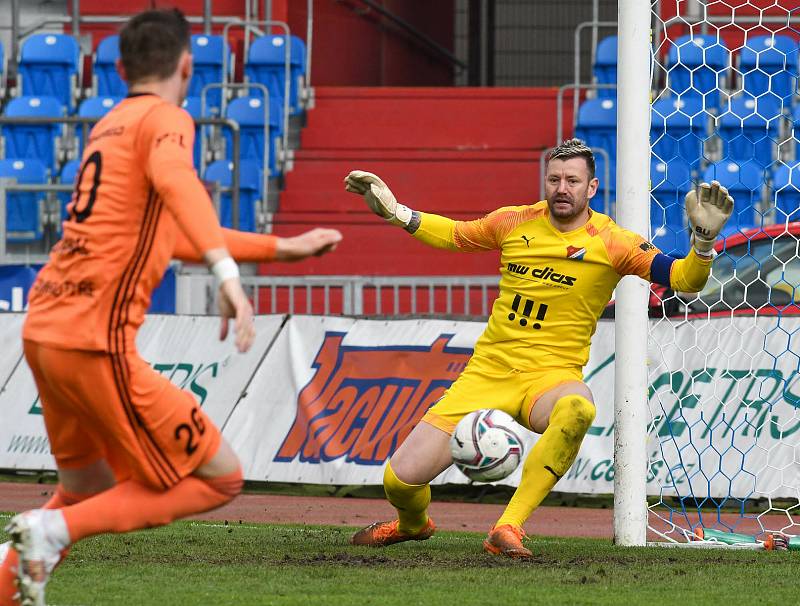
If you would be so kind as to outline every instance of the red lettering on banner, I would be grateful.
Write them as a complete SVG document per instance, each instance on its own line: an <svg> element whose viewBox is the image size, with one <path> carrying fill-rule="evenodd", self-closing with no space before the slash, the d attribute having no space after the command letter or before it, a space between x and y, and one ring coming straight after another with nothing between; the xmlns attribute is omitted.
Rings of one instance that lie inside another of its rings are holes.
<svg viewBox="0 0 800 606"><path fill-rule="evenodd" d="M472 353L471 349L446 347L453 335L440 335L430 347L403 346L383 347L343 346L344 333L327 333L314 361L315 375L299 394L297 405L297 415L275 458L279 462L287 462L298 458L305 462L329 461L345 457L347 461L370 465L381 465L391 456L431 405L438 400L464 367Z"/></svg>

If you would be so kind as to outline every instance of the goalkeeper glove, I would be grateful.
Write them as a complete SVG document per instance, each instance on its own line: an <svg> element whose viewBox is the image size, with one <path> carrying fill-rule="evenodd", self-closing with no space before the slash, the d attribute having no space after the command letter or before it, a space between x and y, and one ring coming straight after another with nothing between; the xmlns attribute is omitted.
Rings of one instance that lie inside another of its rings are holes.
<svg viewBox="0 0 800 606"><path fill-rule="evenodd" d="M374 213L382 217L394 225L408 227L412 217L413 211L404 205L397 202L395 197L385 183L375 174L363 171L356 170L350 172L345 179L345 189L350 192L363 195L368 206Z"/></svg>
<svg viewBox="0 0 800 606"><path fill-rule="evenodd" d="M725 224L731 215L733 210L734 201L725 187L721 186L716 180L710 184L702 183L699 187L688 192L685 198L686 210L692 232L691 243L697 253L704 256L712 255L716 239Z"/></svg>

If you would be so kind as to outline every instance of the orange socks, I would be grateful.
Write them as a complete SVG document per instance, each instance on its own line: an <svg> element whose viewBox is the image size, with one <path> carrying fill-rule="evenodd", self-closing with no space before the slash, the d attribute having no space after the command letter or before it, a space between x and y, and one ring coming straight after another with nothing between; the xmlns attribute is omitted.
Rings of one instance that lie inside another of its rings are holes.
<svg viewBox="0 0 800 606"><path fill-rule="evenodd" d="M113 488L62 510L72 542L97 534L108 533L118 533L164 525L180 518L214 509L227 503L240 493L243 483L242 473L240 469L230 474L212 479L202 479L192 476L185 478L167 491L158 491L138 482L130 480L120 483Z"/></svg>

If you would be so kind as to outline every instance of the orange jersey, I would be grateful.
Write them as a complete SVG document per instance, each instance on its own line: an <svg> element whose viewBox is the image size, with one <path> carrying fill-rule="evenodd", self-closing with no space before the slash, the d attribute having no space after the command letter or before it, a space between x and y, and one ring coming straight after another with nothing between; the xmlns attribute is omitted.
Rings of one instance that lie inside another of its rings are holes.
<svg viewBox="0 0 800 606"><path fill-rule="evenodd" d="M205 251L226 246L209 196L191 164L195 125L187 112L153 94L135 95L123 100L92 129L63 227L63 237L51 251L49 262L41 270L31 290L28 313L22 335L25 339L66 349L118 352L135 351L135 336L149 306L152 290L157 286L173 254L180 231L200 257Z"/></svg>

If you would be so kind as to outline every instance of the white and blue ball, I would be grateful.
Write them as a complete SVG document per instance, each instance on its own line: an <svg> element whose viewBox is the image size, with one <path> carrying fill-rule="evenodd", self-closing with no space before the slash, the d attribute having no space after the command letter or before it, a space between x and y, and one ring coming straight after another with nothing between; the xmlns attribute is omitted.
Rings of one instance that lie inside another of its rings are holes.
<svg viewBox="0 0 800 606"><path fill-rule="evenodd" d="M455 466L471 480L478 482L492 482L504 479L516 469L523 457L524 449L521 437L521 428L510 415L498 409L483 409L471 413L462 418L457 425L450 441L451 451Z"/></svg>

